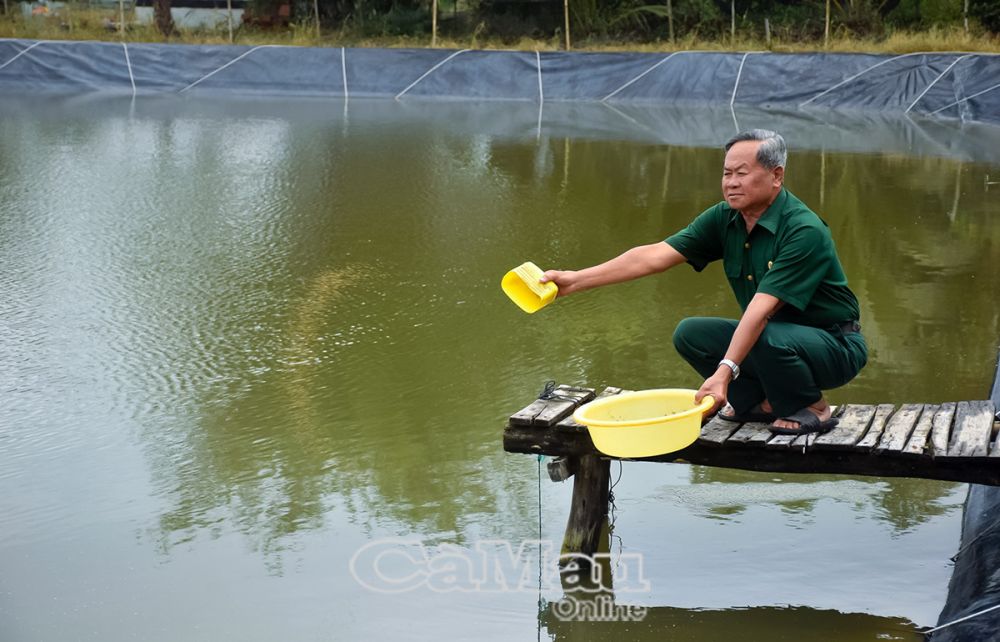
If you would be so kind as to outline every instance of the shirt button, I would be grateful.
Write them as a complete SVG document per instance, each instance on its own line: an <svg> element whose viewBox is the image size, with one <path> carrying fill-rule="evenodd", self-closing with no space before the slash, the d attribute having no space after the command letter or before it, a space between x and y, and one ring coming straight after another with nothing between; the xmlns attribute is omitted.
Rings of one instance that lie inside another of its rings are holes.
<svg viewBox="0 0 1000 642"><path fill-rule="evenodd" d="M749 281L753 281L753 275L747 275L747 280Z"/></svg>
<svg viewBox="0 0 1000 642"><path fill-rule="evenodd" d="M744 245L745 248L748 249L750 248L750 243L748 242L747 241Z"/></svg>

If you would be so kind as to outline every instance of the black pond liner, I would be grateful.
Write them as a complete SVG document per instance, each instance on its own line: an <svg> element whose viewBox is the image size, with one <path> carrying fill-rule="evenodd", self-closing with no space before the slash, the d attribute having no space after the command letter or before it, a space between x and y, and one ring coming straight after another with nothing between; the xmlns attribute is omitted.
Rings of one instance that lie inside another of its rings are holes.
<svg viewBox="0 0 1000 642"><path fill-rule="evenodd" d="M165 93L372 98L598 102L613 105L645 104L674 105L706 104L823 111L849 110L1000 124L1000 54L918 53L893 55L814 53L782 54L759 52L589 53L413 49L317 48L268 45L258 46L174 45L167 44L15 40L0 40L0 92L110 92L138 95Z"/></svg>

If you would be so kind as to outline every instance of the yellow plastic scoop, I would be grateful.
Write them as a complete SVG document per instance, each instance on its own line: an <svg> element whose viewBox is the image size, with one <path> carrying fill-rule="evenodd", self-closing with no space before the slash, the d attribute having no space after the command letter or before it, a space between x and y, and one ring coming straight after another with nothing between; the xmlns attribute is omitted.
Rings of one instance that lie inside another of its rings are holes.
<svg viewBox="0 0 1000 642"><path fill-rule="evenodd" d="M539 279L543 276L543 272L538 266L531 262L526 262L506 273L501 282L501 287L508 297L523 310L528 313L534 313L555 299L559 289L554 282L540 283Z"/></svg>
<svg viewBox="0 0 1000 642"><path fill-rule="evenodd" d="M678 451L692 444L699 437L702 417L715 405L714 397L706 396L699 405L694 402L695 390L681 389L654 389L620 394L603 398L581 406L574 412L574 420L587 426L594 445L601 452L611 456L629 458L650 457Z"/></svg>

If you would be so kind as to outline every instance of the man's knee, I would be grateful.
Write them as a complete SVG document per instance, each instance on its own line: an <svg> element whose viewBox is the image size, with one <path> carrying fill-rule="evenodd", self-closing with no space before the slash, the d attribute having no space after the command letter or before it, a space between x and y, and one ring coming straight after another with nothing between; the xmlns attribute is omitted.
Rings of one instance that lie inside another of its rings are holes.
<svg viewBox="0 0 1000 642"><path fill-rule="evenodd" d="M690 317L680 321L673 334L673 343L678 352L685 357L705 358L707 355L724 354L735 329L736 322L726 319L707 317Z"/></svg>

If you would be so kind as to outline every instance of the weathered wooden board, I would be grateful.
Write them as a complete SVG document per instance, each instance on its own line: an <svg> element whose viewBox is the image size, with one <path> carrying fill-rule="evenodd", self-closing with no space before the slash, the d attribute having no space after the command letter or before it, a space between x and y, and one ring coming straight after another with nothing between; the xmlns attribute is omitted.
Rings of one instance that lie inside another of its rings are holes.
<svg viewBox="0 0 1000 642"><path fill-rule="evenodd" d="M895 410L894 406L890 404L880 404L876 407L876 411L868 430L856 446L860 449L867 450L872 449L878 444L888 419L891 417Z"/></svg>
<svg viewBox="0 0 1000 642"><path fill-rule="evenodd" d="M904 448L923 410L923 404L905 404L888 420L878 445L873 449L879 453L890 451L899 452Z"/></svg>
<svg viewBox="0 0 1000 642"><path fill-rule="evenodd" d="M722 445L741 425L737 423L723 420L716 416L702 427L698 442L710 445Z"/></svg>
<svg viewBox="0 0 1000 642"><path fill-rule="evenodd" d="M993 404L988 401L963 401L958 403L952 436L948 450L947 457L983 457L988 454L989 442L992 435L993 417Z"/></svg>
<svg viewBox="0 0 1000 642"><path fill-rule="evenodd" d="M839 423L834 429L827 433L819 436L812 445L817 449L836 450L850 449L854 447L867 430L876 412L876 407L872 405L860 405L850 404L845 407L843 414L839 418Z"/></svg>
<svg viewBox="0 0 1000 642"><path fill-rule="evenodd" d="M774 435L769 429L769 423L748 423L742 424L738 430L729 437L727 443L756 446L761 446L767 443Z"/></svg>
<svg viewBox="0 0 1000 642"><path fill-rule="evenodd" d="M573 431L587 431L586 426L578 423L573 419L572 413L571 413L556 424L556 428L560 430ZM619 394L624 391L620 388L614 387L606 387L594 400L603 398Z"/></svg>
<svg viewBox="0 0 1000 642"><path fill-rule="evenodd" d="M933 420L930 443L930 454L933 456L946 456L955 414L956 412L957 404L953 402L948 402L941 405Z"/></svg>
<svg viewBox="0 0 1000 642"><path fill-rule="evenodd" d="M561 385L553 390L552 394L564 398L572 399L572 401L565 399L537 399L525 408L511 416L509 420L511 425L549 427L566 417L581 403L588 401L594 397L594 390L587 388L579 388Z"/></svg>
<svg viewBox="0 0 1000 642"><path fill-rule="evenodd" d="M915 455L921 455L929 454L929 440L935 418L940 409L939 405L928 405L923 406L923 410L910 437L902 451L906 454Z"/></svg>

